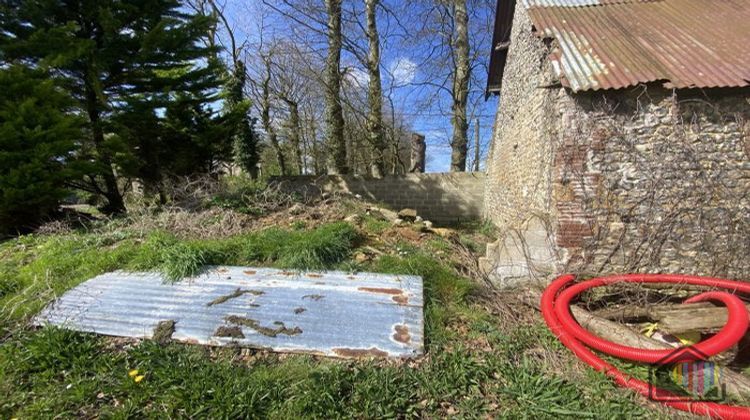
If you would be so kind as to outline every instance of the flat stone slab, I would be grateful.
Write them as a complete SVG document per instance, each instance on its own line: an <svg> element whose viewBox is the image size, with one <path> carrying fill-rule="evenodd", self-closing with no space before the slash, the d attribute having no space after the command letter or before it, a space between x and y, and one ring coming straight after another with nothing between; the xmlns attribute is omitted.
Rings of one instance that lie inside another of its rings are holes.
<svg viewBox="0 0 750 420"><path fill-rule="evenodd" d="M54 325L73 330L122 337L166 339L189 343L217 346L234 345L278 351L341 357L387 357L408 358L423 355L423 286L421 276L334 272L298 272L265 268L237 267L213 267L200 275L171 285L158 273L111 272L91 279L69 291L42 311L35 319L35 325Z"/></svg>

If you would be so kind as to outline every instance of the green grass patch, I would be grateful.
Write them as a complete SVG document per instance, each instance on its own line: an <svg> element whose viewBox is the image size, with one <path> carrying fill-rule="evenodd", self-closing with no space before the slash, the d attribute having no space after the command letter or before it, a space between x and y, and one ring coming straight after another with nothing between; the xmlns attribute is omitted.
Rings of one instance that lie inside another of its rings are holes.
<svg viewBox="0 0 750 420"><path fill-rule="evenodd" d="M84 281L101 274L119 269L136 270L158 270L171 282L198 274L206 265L269 265L291 269L322 269L333 268L346 260L359 239L356 230L348 223L333 223L316 229L291 231L274 228L255 233L218 240L180 240L166 232L154 232L143 238L120 233L107 235L79 234L47 237L27 236L3 243L0 247L0 267L2 274L0 281L0 332L5 331L16 322L25 320L57 296Z"/></svg>
<svg viewBox="0 0 750 420"><path fill-rule="evenodd" d="M0 418L98 417L105 418L374 418L461 417L558 418L565 415L586 418L655 417L632 393L620 391L600 374L586 373L585 380L564 378L533 351L539 347L566 351L539 321L530 325L504 325L472 300L477 286L431 255L433 250L399 244L399 255L384 255L357 268L369 271L423 276L425 291L425 332L427 357L416 365L322 359L305 356L266 355L249 362L239 362L239 348L214 349L174 343L162 345L149 341L122 347L113 346L109 338L51 328L37 330L20 329L9 320L18 321L40 309L50 298L93 276L116 269L160 269L174 279L193 274L206 264L262 264L290 268L331 268L353 264L349 256L360 240L354 228L346 223L335 223L311 230L273 229L219 240L185 241L159 231L143 237L123 233L104 237L82 234L51 237L28 236L0 244L0 265L3 275L0 303L7 337L0 348ZM11 302L16 302L17 312L6 312ZM136 377L127 373L137 368Z"/></svg>
<svg viewBox="0 0 750 420"><path fill-rule="evenodd" d="M344 223L336 223L328 225L324 225L308 234L297 234L284 244L279 254L278 265L285 268L316 269L321 269L332 266L346 259L355 245L358 235L351 225Z"/></svg>
<svg viewBox="0 0 750 420"><path fill-rule="evenodd" d="M0 331L4 331L15 321L22 320L39 311L47 303L64 292L91 277L126 266L136 255L137 244L132 240L124 240L115 244L106 245L102 238L98 238L91 235L72 235L47 237L27 236L2 244L2 277L0 281L2 292L0 296Z"/></svg>
<svg viewBox="0 0 750 420"><path fill-rule="evenodd" d="M88 417L291 418L352 418L457 417L558 418L563 415L584 418L659 417L636 403L634 395L616 390L608 380L597 374L588 375L584 381L566 379L524 353L538 343L536 336L522 332L506 333L489 321L482 329L494 351L480 352L451 335L443 334L428 343L428 357L419 367L384 365L374 362L344 362L300 356L262 358L248 365L234 362L238 349L225 349L212 355L206 347L174 344L163 346L147 341L121 351L112 351L104 338L51 328L22 334L0 346L0 391L5 396L0 403L0 418ZM134 368L145 378L137 383L127 373ZM545 329L527 325L537 334L547 334Z"/></svg>
<svg viewBox="0 0 750 420"><path fill-rule="evenodd" d="M369 233L376 235L380 234L384 232L391 227L391 223L389 221L380 219L368 214L362 215L362 225L363 229Z"/></svg>
<svg viewBox="0 0 750 420"><path fill-rule="evenodd" d="M169 234L160 233L150 236L131 266L140 269L158 268L170 281L176 281L198 274L206 265L228 265L271 264L280 268L299 269L323 269L333 267L348 258L359 238L355 229L347 223L333 223L310 230L288 230L273 228L256 233L217 240L203 240L181 241Z"/></svg>

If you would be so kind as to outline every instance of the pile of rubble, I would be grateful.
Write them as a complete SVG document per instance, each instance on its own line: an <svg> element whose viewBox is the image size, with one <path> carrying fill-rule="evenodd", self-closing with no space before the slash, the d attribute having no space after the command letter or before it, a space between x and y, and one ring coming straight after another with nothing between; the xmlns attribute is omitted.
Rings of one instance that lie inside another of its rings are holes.
<svg viewBox="0 0 750 420"><path fill-rule="evenodd" d="M407 208L401 210L397 212L377 206L370 206L365 209L365 214L380 220L387 221L394 227L410 227L426 233L432 233L444 237L450 237L455 235L455 231L447 228L434 227L434 224L430 220L425 220L419 215L415 209ZM355 213L348 216L343 220L355 224L361 223L363 217L359 214Z"/></svg>

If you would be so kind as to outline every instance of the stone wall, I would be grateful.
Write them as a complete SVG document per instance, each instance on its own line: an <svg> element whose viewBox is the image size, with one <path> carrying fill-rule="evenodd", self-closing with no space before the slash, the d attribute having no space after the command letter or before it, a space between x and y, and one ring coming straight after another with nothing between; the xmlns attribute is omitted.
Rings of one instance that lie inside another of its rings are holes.
<svg viewBox="0 0 750 420"><path fill-rule="evenodd" d="M566 96L560 104L564 112L561 141L554 159L554 189L556 242L568 271L608 272L617 271L640 272L668 272L750 279L750 112L750 90L668 91L659 86L642 86L634 89L607 93Z"/></svg>
<svg viewBox="0 0 750 420"><path fill-rule="evenodd" d="M304 176L274 177L271 182L278 185L285 191L296 192L306 195L334 192L358 194L365 199L384 204L396 211L406 208L414 208L420 216L437 224L449 224L482 219L485 179L484 173L415 173L401 175L391 175L380 178L330 175L324 176Z"/></svg>
<svg viewBox="0 0 750 420"><path fill-rule="evenodd" d="M517 7L507 67L505 71L493 145L488 162L488 184L486 188L486 215L500 228L501 240L490 246L482 265L499 280L509 282L566 271L596 273L627 272L670 272L750 278L750 90L669 91L657 84L615 91L572 94L554 83L547 56L548 46L531 33L531 25L524 7Z"/></svg>
<svg viewBox="0 0 750 420"><path fill-rule="evenodd" d="M546 224L553 207L551 201L552 179L552 157L560 123L558 104L561 90L547 56L548 48L532 31L532 24L524 7L518 6L515 12L507 63L502 82L502 88L492 145L487 162L487 177L485 214L498 228L504 238L489 248L483 265L502 279L529 277L530 264L540 269L554 270L548 266L555 262L554 249Z"/></svg>

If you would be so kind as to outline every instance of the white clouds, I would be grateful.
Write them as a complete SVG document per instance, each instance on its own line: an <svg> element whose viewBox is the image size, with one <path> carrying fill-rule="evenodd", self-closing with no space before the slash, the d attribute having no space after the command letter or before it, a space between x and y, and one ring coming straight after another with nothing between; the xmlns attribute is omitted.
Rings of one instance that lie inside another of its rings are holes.
<svg viewBox="0 0 750 420"><path fill-rule="evenodd" d="M389 68L389 72L392 76L394 84L399 85L405 85L410 83L415 79L418 65L408 58L404 57L400 57L390 63Z"/></svg>
<svg viewBox="0 0 750 420"><path fill-rule="evenodd" d="M404 86L409 84L415 79L418 69L418 65L408 58L404 57L400 57L390 62L388 66L388 74L390 74L393 83L397 86ZM343 68L344 77L344 81L354 88L366 88L370 80L369 74L363 69L353 66L348 66Z"/></svg>
<svg viewBox="0 0 750 420"><path fill-rule="evenodd" d="M368 86L370 78L368 73L360 68L353 67L346 68L344 77L352 86L360 88L365 88Z"/></svg>

